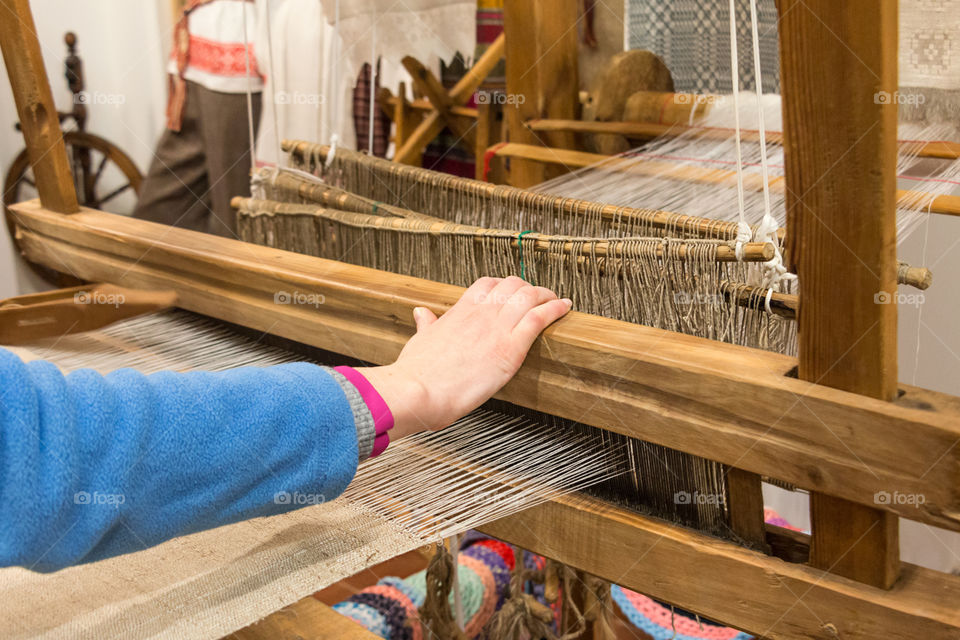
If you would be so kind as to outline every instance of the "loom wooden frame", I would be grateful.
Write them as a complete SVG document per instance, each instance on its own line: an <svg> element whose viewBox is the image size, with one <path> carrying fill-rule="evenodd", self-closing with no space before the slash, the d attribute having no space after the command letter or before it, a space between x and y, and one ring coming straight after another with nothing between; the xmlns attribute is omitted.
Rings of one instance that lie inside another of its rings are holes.
<svg viewBox="0 0 960 640"><path fill-rule="evenodd" d="M576 313L546 331L518 376L499 396L521 405L623 432L870 507L868 513L894 514L958 530L960 524L960 398L909 387L893 402L799 380L791 372L811 363L792 358ZM183 308L374 362L390 362L412 331L411 309L419 304L441 312L459 296L459 288L171 228L78 207L27 0L3 0L0 40L38 183L41 200L14 205L19 245L28 259L85 278L134 287L175 289ZM900 579L888 592L812 567L786 563L773 557L582 498L566 498L489 525L490 532L580 568L725 623L773 638L874 638L881 631L891 638L948 637L960 628L960 578L898 564ZM274 304L275 293L297 287L326 296L321 308ZM873 492L885 490L925 492L925 505L875 504ZM731 580L740 580L749 598L728 599ZM889 382L890 369L883 367L876 379ZM838 436L818 437L831 424ZM565 537L552 535L561 526Z"/></svg>

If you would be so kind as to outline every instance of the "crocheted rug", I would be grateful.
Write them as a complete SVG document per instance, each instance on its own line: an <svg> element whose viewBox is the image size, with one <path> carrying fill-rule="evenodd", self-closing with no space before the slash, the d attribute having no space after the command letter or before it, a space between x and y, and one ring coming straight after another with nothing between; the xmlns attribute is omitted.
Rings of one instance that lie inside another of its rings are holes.
<svg viewBox="0 0 960 640"><path fill-rule="evenodd" d="M517 561L514 549L510 545L471 531L464 536L458 557L460 588L466 635L471 638L479 637L486 625L502 604L508 592L511 573ZM416 612L424 602L426 586L425 570L406 578L388 577L333 607L338 612L349 617L376 635L389 640L423 640L423 635ZM613 585L610 594L625 616L632 624L655 640L751 640L754 636L712 622L630 590ZM765 507L764 518L767 523L799 531L772 509ZM528 568L543 568L545 561L543 557L524 551L521 562ZM543 586L530 584L528 591L543 602Z"/></svg>

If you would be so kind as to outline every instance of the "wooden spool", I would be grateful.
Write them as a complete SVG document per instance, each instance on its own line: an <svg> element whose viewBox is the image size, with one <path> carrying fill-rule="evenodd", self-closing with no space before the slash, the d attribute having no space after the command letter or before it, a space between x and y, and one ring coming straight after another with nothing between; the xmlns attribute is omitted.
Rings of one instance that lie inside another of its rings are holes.
<svg viewBox="0 0 960 640"><path fill-rule="evenodd" d="M594 120L604 122L624 120L624 109L631 95L639 91L672 92L674 86L672 77L666 65L652 52L641 50L631 50L615 55L607 68L598 79L590 95L589 108ZM631 148L631 144L625 136L613 134L604 134L593 136L593 145L598 152L606 154L620 153Z"/></svg>

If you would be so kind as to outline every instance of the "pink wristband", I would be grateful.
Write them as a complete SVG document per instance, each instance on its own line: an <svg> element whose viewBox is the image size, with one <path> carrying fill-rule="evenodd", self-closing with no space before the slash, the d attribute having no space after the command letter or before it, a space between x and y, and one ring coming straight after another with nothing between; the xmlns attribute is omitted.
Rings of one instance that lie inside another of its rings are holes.
<svg viewBox="0 0 960 640"><path fill-rule="evenodd" d="M389 444L389 431L394 425L394 418L387 404L369 381L359 372L351 367L345 366L338 366L333 369L342 375L357 389L371 414L374 422L375 436L373 447L370 457L375 457L384 451Z"/></svg>

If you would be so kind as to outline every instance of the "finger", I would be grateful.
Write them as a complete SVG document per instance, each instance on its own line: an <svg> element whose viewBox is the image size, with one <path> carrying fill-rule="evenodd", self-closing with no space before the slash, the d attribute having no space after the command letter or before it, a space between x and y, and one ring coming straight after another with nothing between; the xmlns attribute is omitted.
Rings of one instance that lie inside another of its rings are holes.
<svg viewBox="0 0 960 640"><path fill-rule="evenodd" d="M472 304L480 304L485 301L492 290L504 280L502 278L486 277L481 277L474 282L465 292L457 303Z"/></svg>
<svg viewBox="0 0 960 640"><path fill-rule="evenodd" d="M555 299L540 305L532 309L522 318L513 331L513 335L524 349L528 350L534 341L545 328L563 316L570 310L572 303L569 299Z"/></svg>
<svg viewBox="0 0 960 640"><path fill-rule="evenodd" d="M498 321L501 321L511 328L515 327L531 309L550 301L558 297L553 291L544 287L535 287L531 286L518 289L500 310L498 316Z"/></svg>
<svg viewBox="0 0 960 640"><path fill-rule="evenodd" d="M415 307L413 310L413 314L417 332L419 332L437 321L437 317L430 309L423 307Z"/></svg>
<svg viewBox="0 0 960 640"><path fill-rule="evenodd" d="M513 294L522 288L526 287L530 288L530 285L524 280L516 276L510 276L500 281L490 292L486 299L487 303L500 307L508 302Z"/></svg>

